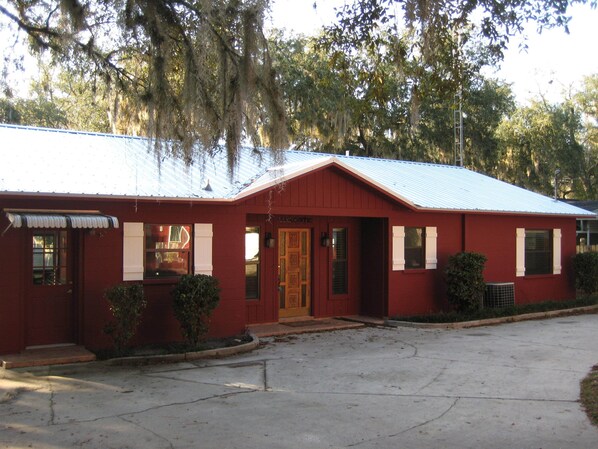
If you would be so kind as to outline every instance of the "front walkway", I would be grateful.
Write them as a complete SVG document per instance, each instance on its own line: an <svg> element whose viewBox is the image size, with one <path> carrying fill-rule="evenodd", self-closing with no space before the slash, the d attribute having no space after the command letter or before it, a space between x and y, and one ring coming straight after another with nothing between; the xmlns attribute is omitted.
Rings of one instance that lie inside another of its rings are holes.
<svg viewBox="0 0 598 449"><path fill-rule="evenodd" d="M506 448L583 449L598 447L598 428L592 426L579 404L579 382L598 361L598 315L592 314L475 328L450 330L372 327L262 339L261 346L254 352L230 358L138 367L111 367L98 363L32 369L28 372L0 370L0 448L28 447L45 448L235 448L403 448L502 449Z"/></svg>

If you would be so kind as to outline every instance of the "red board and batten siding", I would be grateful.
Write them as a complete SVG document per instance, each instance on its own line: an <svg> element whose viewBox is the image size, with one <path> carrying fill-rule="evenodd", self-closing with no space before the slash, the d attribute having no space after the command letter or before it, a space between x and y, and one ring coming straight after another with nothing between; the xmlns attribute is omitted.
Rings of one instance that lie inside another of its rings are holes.
<svg viewBox="0 0 598 449"><path fill-rule="evenodd" d="M498 215L493 216L479 214L466 216L465 226L466 230L465 250L479 252L487 255L488 259L484 273L485 281L490 282L515 282L515 300L517 304L522 304L536 302L544 300L562 300L573 299L575 295L574 278L572 264L572 260L576 252L575 244L576 228L576 222L575 217L553 217ZM516 277L516 248L515 241L517 228L532 229L561 229L561 274L556 275L552 274Z"/></svg>
<svg viewBox="0 0 598 449"><path fill-rule="evenodd" d="M109 347L112 341L103 331L105 325L111 318L104 295L106 288L123 282L123 222L188 224L199 223L213 223L213 275L219 278L222 291L220 304L211 319L211 336L233 335L245 331L244 252L245 215L242 209L231 205L209 206L186 202L103 200L2 198L0 208L63 210L99 210L106 214L119 217L120 229L76 230L80 237L78 256L80 265L74 297L77 320L75 331L75 342L93 349ZM24 268L30 255L26 250L26 230L10 228L0 240L0 249L3 255L3 264L0 276L1 295L0 300L0 353L21 351L27 345L24 338L27 321L25 314L26 301L24 287L31 279ZM148 280L143 282L148 304L134 343L147 344L181 339L178 323L172 312L170 292L175 282L170 280L158 281ZM2 213L0 224L3 230L10 223Z"/></svg>
<svg viewBox="0 0 598 449"><path fill-rule="evenodd" d="M490 282L515 282L517 303L574 298L571 259L575 252L575 217L553 217L427 212L416 212L367 183L336 167L327 167L302 176L233 204L227 203L211 204L189 201L172 202L131 200L26 198L22 195L0 198L0 209L95 210L118 217L121 224L120 229L79 231L79 259L78 284L75 293L77 324L75 330L76 342L93 349L107 347L112 343L102 330L111 317L103 295L106 288L122 282L123 222L178 224L211 223L213 227L213 274L221 281L221 301L211 320L211 336L233 335L243 331L247 323L278 321L277 264L277 249L264 247L263 240L267 231L277 238L278 228L310 228L312 235L312 313L318 317L364 313L378 316L407 315L438 311L446 306L443 272L449 256L463 250L482 252L489 257L484 277ZM8 229L0 239L1 268L0 273L0 353L21 351L25 346L26 312L26 287L31 280L25 269L29 257L24 229ZM538 229L562 229L562 275L516 277L515 233L517 228ZM437 227L437 269L392 271L392 226ZM174 281L144 281L148 304L135 343L153 343L181 339L178 324L172 313L170 292ZM330 249L319 245L322 232L331 233L334 227L347 227L349 239L349 295L331 296L330 277ZM245 226L260 225L261 237L262 299L255 301L245 299L244 243ZM3 213L0 217L0 227L3 231L9 224Z"/></svg>
<svg viewBox="0 0 598 449"><path fill-rule="evenodd" d="M372 187L337 168L329 168L315 171L274 187L269 191L255 195L247 199L240 205L248 214L247 226L260 226L262 243L267 231L277 238L279 228L310 228L312 235L312 315L316 317L325 317L360 314L362 310L362 281L368 275L362 273L363 266L361 262L364 249L368 251L369 240L362 234L361 217L386 217L395 209L405 209ZM266 248L261 246L261 298L247 301L247 324L274 322L278 321L278 293L276 281L278 266L277 248ZM320 236L325 232L331 235L333 228L346 228L348 233L349 275L348 295L332 295L330 282L331 264L330 248L320 246ZM289 223L283 219L288 216L303 217L299 222ZM384 296L385 289L379 289Z"/></svg>
<svg viewBox="0 0 598 449"><path fill-rule="evenodd" d="M275 213L279 215L341 216L352 217L385 216L389 211L398 206L378 191L341 170L335 167L321 169L273 187L270 191L258 194L248 198L241 203L247 213L263 214L268 213Z"/></svg>

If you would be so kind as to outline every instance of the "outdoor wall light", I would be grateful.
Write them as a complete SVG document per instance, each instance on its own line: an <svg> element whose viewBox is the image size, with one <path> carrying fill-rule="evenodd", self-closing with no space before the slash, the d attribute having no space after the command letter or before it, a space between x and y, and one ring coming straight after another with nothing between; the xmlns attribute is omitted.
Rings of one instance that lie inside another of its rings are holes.
<svg viewBox="0 0 598 449"><path fill-rule="evenodd" d="M267 232L265 235L265 242L264 240L265 247L269 248L273 248L275 245L275 240L270 232Z"/></svg>
<svg viewBox="0 0 598 449"><path fill-rule="evenodd" d="M327 232L323 232L321 235L321 246L324 247L329 247L330 245L330 238L328 233Z"/></svg>

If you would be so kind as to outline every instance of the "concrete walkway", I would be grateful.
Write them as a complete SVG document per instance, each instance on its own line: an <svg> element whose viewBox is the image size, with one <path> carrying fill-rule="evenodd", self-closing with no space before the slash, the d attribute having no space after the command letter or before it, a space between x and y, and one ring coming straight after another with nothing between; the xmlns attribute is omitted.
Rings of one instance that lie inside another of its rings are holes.
<svg viewBox="0 0 598 449"><path fill-rule="evenodd" d="M598 360L598 315L585 315L470 329L449 330L368 328L268 338L255 352L228 359L133 368L109 367L97 362L77 366L37 368L30 374L17 371L0 371L0 448L30 447L39 448L334 448L476 448L584 449L598 447L598 428L592 426L579 405L579 382Z"/></svg>

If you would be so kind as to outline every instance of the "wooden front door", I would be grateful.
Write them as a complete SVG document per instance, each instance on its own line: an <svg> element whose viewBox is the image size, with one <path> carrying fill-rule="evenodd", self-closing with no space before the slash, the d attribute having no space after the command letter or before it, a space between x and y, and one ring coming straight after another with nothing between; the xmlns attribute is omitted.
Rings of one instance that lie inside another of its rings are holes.
<svg viewBox="0 0 598 449"><path fill-rule="evenodd" d="M71 234L66 229L57 230L35 230L30 233L29 245L30 271L26 281L28 285L27 317L26 346L58 344L74 342L74 313L73 298Z"/></svg>
<svg viewBox="0 0 598 449"><path fill-rule="evenodd" d="M310 267L311 249L310 229L279 229L279 258L278 262L279 288L279 318L299 317L311 315L311 271Z"/></svg>

